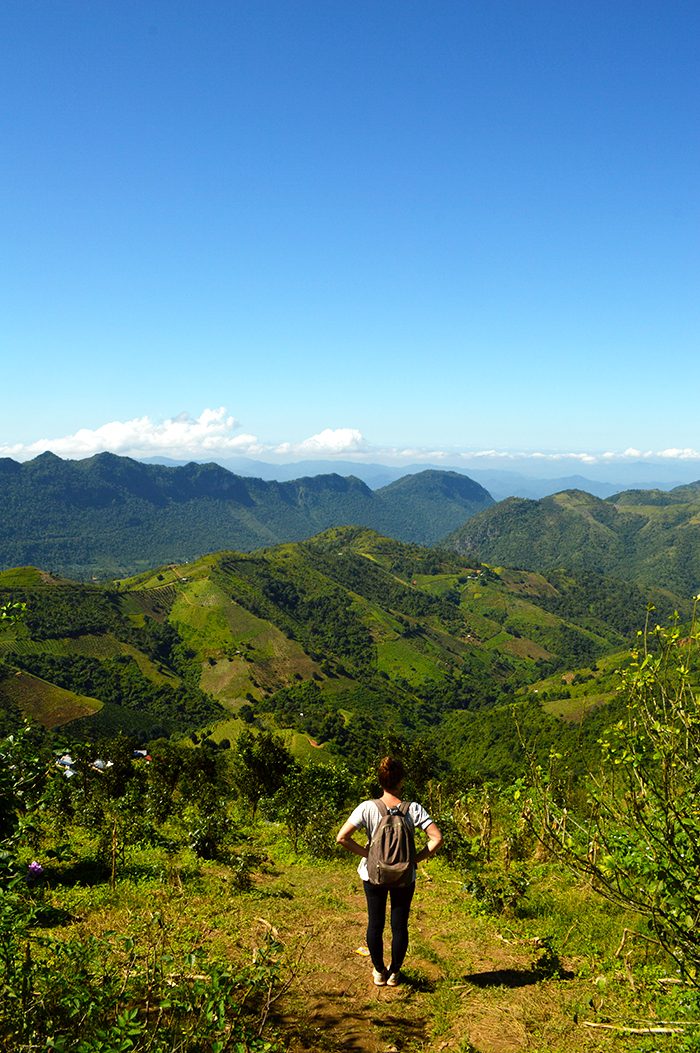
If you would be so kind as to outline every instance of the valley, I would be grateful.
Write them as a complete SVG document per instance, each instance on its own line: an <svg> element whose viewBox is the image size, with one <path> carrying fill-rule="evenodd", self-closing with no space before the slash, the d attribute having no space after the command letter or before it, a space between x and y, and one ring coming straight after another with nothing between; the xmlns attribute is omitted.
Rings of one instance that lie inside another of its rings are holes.
<svg viewBox="0 0 700 1053"><path fill-rule="evenodd" d="M279 733L297 749L353 758L358 766L377 751L386 732L428 743L446 766L467 763L468 743L490 711L517 705L527 710L537 698L549 737L564 734L556 718L571 719L587 706L590 714L617 695L613 669L631 643L647 603L653 601L661 618L690 607L682 598L585 573L516 571L463 561L456 553L401 543L360 528L336 528L306 542L281 545L249 554L222 551L187 564L164 566L106 587L76 584L30 568L0 573L0 601L26 603L25 622L0 640L5 672L0 688L6 702L45 724L91 740L120 730L145 740L156 733L185 736L202 728L213 741L232 740L247 723ZM499 770L496 756L471 770L471 777Z"/></svg>
<svg viewBox="0 0 700 1053"><path fill-rule="evenodd" d="M638 1049L657 1021L692 1051L699 1006L686 986L658 989L695 958L693 941L675 944L673 913L639 904L627 861L619 899L600 899L607 872L562 833L586 809L585 792L615 741L634 721L640 630L652 660L669 632L683 649L696 639L692 596L683 584L694 565L666 527L654 536L670 541L664 560L632 559L630 538L662 519L692 541L694 492L673 495L617 495L614 509L590 495L563 494L514 512L492 504L438 548L397 540L366 526L340 526L247 551L226 548L185 560L170 559L106 582L85 582L30 564L0 571L0 817L5 855L0 857L0 960L7 997L0 1001L0 1024L8 1051L51 1040L53 1049L93 1053L94 1044L75 1045L79 1018L108 1050L299 1051L303 1049L493 1053L606 1049ZM354 801L376 793L373 764L386 751L403 756L411 775L406 792L425 803L446 837L442 856L421 871L403 987L390 994L372 987L361 954L364 912L353 864L338 854L334 835ZM626 538L629 581L613 558L589 558L589 548L604 555L609 531ZM605 848L611 861L626 823L622 808ZM683 682L695 693L700 670L690 650ZM428 488L439 510L442 481L435 472ZM13 1019L12 999L20 998L27 1010ZM627 930L640 940L621 955ZM70 779L54 761L69 757ZM514 558L481 561L485 551Z"/></svg>

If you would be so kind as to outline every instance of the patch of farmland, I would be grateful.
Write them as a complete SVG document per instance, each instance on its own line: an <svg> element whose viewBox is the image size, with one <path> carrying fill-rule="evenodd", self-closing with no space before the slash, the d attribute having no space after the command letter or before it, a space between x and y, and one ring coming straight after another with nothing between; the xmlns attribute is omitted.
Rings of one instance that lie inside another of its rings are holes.
<svg viewBox="0 0 700 1053"><path fill-rule="evenodd" d="M140 624L143 624L146 615L161 623L165 619L177 595L176 589L171 585L159 588L135 590L120 596L120 602L123 613L132 618Z"/></svg>
<svg viewBox="0 0 700 1053"><path fill-rule="evenodd" d="M229 630L236 643L247 640L269 628L270 622L255 616L233 601L228 601L224 609L224 613Z"/></svg>
<svg viewBox="0 0 700 1053"><path fill-rule="evenodd" d="M377 661L379 670L387 673L391 676L401 676L411 683L415 683L429 677L435 679L441 675L442 669L440 663L429 656L417 650L408 642L400 638L383 642L377 644Z"/></svg>
<svg viewBox="0 0 700 1053"><path fill-rule="evenodd" d="M441 597L452 589L455 585L459 586L458 576L454 574L443 574L423 579L425 591L434 596Z"/></svg>
<svg viewBox="0 0 700 1053"><path fill-rule="evenodd" d="M542 646L531 640L525 637L514 637L505 645L504 650L516 657L525 658L534 660L551 658L553 655Z"/></svg>
<svg viewBox="0 0 700 1053"><path fill-rule="evenodd" d="M17 671L0 682L0 693L17 705L25 716L50 729L61 726L73 720L92 715L102 709L102 702L88 696L78 695L58 687L28 673Z"/></svg>
<svg viewBox="0 0 700 1053"><path fill-rule="evenodd" d="M291 729L282 729L276 733L283 739L284 743L298 760L329 764L338 759L322 745L314 746L307 735Z"/></svg>
<svg viewBox="0 0 700 1053"><path fill-rule="evenodd" d="M501 630L500 624L492 619L486 617L470 609L464 612L466 616L466 620L469 626L467 634L468 637L475 636L480 640L486 640L493 636Z"/></svg>
<svg viewBox="0 0 700 1053"><path fill-rule="evenodd" d="M580 723L586 714L611 701L615 697L616 691L609 694L581 695L567 699L550 700L542 704L543 711L569 722Z"/></svg>
<svg viewBox="0 0 700 1053"><path fill-rule="evenodd" d="M243 659L230 659L225 657L215 660L213 665L208 662L203 662L200 684L201 689L216 698L220 703L229 707L244 700L247 693L252 691L253 685L251 678L249 664Z"/></svg>
<svg viewBox="0 0 700 1053"><path fill-rule="evenodd" d="M202 607L224 607L228 603L228 599L220 588L207 579L201 579L187 586L184 590L190 601Z"/></svg>
<svg viewBox="0 0 700 1053"><path fill-rule="evenodd" d="M20 637L5 642L5 653L21 655L47 654L59 656L68 653L66 645L68 641L53 638L37 642L28 638Z"/></svg>
<svg viewBox="0 0 700 1053"><path fill-rule="evenodd" d="M285 686L298 674L304 679L310 679L320 668L306 653L298 642L289 639L278 629L271 627L250 640L250 646L260 653L255 656L254 667L256 679L264 689L271 692Z"/></svg>
<svg viewBox="0 0 700 1053"><path fill-rule="evenodd" d="M51 581L50 575L31 566L8 569L0 572L0 587L7 588L22 588L39 586Z"/></svg>
<svg viewBox="0 0 700 1053"><path fill-rule="evenodd" d="M231 634L222 608L207 608L196 605L193 600L186 602L178 600L171 613L170 620L177 628L185 642L196 651L201 659L215 653L228 651L231 647Z"/></svg>
<svg viewBox="0 0 700 1053"><path fill-rule="evenodd" d="M65 649L62 653L72 654L102 660L118 657L134 653L134 649L120 641L110 634L102 634L98 635L87 635L64 640Z"/></svg>

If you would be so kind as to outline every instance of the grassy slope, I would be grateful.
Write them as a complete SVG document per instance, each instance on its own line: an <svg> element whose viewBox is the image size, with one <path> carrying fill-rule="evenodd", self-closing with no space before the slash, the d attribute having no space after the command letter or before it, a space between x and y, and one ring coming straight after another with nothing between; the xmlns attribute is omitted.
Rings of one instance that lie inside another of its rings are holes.
<svg viewBox="0 0 700 1053"><path fill-rule="evenodd" d="M78 719L92 716L102 709L103 703L96 699L70 692L24 672L18 671L0 680L0 695L19 707L26 717L39 723L48 728L57 728Z"/></svg>
<svg viewBox="0 0 700 1053"><path fill-rule="evenodd" d="M0 587L17 588L38 586L47 583L47 578L50 582L50 575L32 566L5 569L7 570L0 571Z"/></svg>
<svg viewBox="0 0 700 1053"><path fill-rule="evenodd" d="M425 551L385 540L368 531L329 531L319 539L323 557L321 565L312 546L285 545L246 557L238 555L224 569L228 587L223 589L221 573L213 559L187 566L188 581L178 587L187 600L174 607L182 633L200 646L197 657L203 664L202 685L216 693L235 715L247 691L260 701L269 691L315 674L323 695L331 702L344 685L320 672L319 663L311 663L299 643L272 629L272 621L259 618L223 596L231 588L247 602L260 601L260 574L292 581L309 590L326 588L329 580L319 572L337 573L340 552L357 555L379 572L380 578L362 582L358 571L353 573L352 606L369 628L376 648L377 668L394 680L400 678L416 688L429 679L439 681L449 669L465 660L480 662L478 675L493 676L496 663L507 657L510 669L531 670L535 659L553 657L562 641L560 633L564 620L536 605L540 600L557 598L558 591L543 575L497 569L489 575L459 564L424 574L412 568L419 565ZM449 633L437 614L416 618L376 601L376 591L385 578L411 594L441 597L457 590L459 634ZM197 628L211 611L224 604L233 633L233 652L221 654L221 639ZM581 629L581 637L601 655L619 648L624 636L597 623L597 631ZM592 698L584 703L566 702L546 711L567 716L593 706ZM615 697L618 686L611 677L598 687L597 705ZM215 730L215 738L232 737L242 726L234 720ZM215 575L220 591L202 587L202 576ZM336 553L336 567L328 564L328 551ZM272 606L267 608L271 618L280 613ZM303 738L289 739L296 749ZM354 681L344 678L345 687Z"/></svg>

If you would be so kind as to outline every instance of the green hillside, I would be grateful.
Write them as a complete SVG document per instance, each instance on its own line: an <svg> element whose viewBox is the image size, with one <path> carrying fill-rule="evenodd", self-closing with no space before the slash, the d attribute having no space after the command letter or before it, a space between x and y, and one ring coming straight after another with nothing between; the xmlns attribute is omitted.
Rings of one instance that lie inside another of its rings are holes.
<svg viewBox="0 0 700 1053"><path fill-rule="evenodd" d="M650 598L664 620L677 608L687 614L683 600L591 573L518 571L467 562L456 553L397 542L362 528L334 528L305 542L285 544L250 553L222 551L185 565L167 565L107 587L58 582L29 570L0 577L0 602L26 603L25 624L0 638L6 682L20 672L71 694L103 703L100 712L75 718L74 731L92 737L121 729L145 740L158 734L188 735L195 731L216 741L233 740L245 724L284 733L297 754L321 749L361 767L387 734L409 741L430 742L438 755L489 770L502 765L515 731L509 710L513 702L535 704L551 738L559 734L561 721L614 699L617 687L610 675L602 676L607 656L624 652L634 639ZM479 741L480 715L493 711L502 743L486 756L465 748L475 734ZM49 727L55 723L39 692L30 707L26 694L9 700ZM595 701L568 704L574 677L596 679ZM549 699L563 703L558 709L540 709Z"/></svg>
<svg viewBox="0 0 700 1053"><path fill-rule="evenodd" d="M464 556L535 570L566 567L576 571L589 571L672 591L687 597L697 593L700 582L700 486L695 484L670 491L630 491L602 500L581 491L566 491L538 501L510 498L479 513L445 539L444 544Z"/></svg>
<svg viewBox="0 0 700 1053"><path fill-rule="evenodd" d="M0 1028L7 1053L36 1049L91 1050L282 1053L363 1051L591 1053L595 1050L697 1050L698 993L697 886L697 740L692 739L698 685L697 629L678 628L680 668L660 660L667 713L620 694L615 670L630 654L607 652L577 670L557 670L503 698L467 697L466 656L483 658L481 683L507 694L503 635L532 646L513 624L546 632L563 650L539 666L565 661L565 645L585 639L604 651L630 621L640 593L609 581L466 565L453 555L399 544L367 531L335 530L304 543L252 554L220 553L187 568L159 570L110 590L37 583L31 572L20 575L19 595L32 611L34 631L8 633L3 642L9 657L50 656L56 676L88 677L100 687L100 671L81 654L104 643L102 686L124 692L112 656L121 654L168 680L167 665L181 663L182 679L208 673L213 690L231 686L230 712L208 737L196 733L178 743L154 731L146 756L127 735L94 744L76 741L64 724L58 766L55 737L34 727L0 740L3 938ZM355 859L341 851L335 836L356 802L376 793L370 753L380 744L408 763L407 797L420 800L445 837L439 856L418 867L408 952L397 987L374 984L365 944L367 919ZM41 599L60 588L78 607L74 635L60 636L58 600L43 621ZM382 689L379 649L394 642L413 687L397 675ZM257 680L262 671L272 680L234 714L235 676ZM609 777L624 814L607 832L598 795ZM420 658L454 665L425 692L418 690ZM634 721L642 708L658 735L662 765ZM227 749L221 739L237 719L255 727ZM684 697L682 735L670 721L673 690ZM329 728L323 747L303 727L311 716ZM112 614L110 632L85 633L90 611L98 622ZM29 685L34 678L15 669L0 678ZM601 901L601 882L613 873L612 895ZM151 646L148 656L122 637ZM629 806L637 792L642 817ZM660 866L671 855L679 870ZM106 702L92 720L111 713Z"/></svg>
<svg viewBox="0 0 700 1053"><path fill-rule="evenodd" d="M8 571L0 577L0 603L24 603L26 610L22 624L0 634L0 701L5 709L17 710L48 728L69 725L71 734L95 737L120 731L137 734L184 732L222 714L221 707L198 687L186 661L183 645L176 632L152 618L152 631L145 631L129 613L129 599L117 590L54 580L47 576L33 574L34 568L22 568L21 585L11 586L19 578ZM26 584L37 580L38 575L43 584Z"/></svg>
<svg viewBox="0 0 700 1053"><path fill-rule="evenodd" d="M5 706L8 704L17 708L27 717L38 722L49 728L55 728L85 717L90 717L102 708L102 703L95 699L68 691L17 669L0 680L0 698Z"/></svg>
<svg viewBox="0 0 700 1053"><path fill-rule="evenodd" d="M166 562L183 562L220 549L247 551L280 542L303 540L330 526L361 524L402 540L430 544L494 501L485 489L458 473L426 471L374 492L361 481L332 474L282 483L238 476L215 464L190 464L177 468L145 464L106 452L81 461L66 461L48 452L22 465L6 457L0 460L0 569L29 564L79 580L108 579L136 573Z"/></svg>

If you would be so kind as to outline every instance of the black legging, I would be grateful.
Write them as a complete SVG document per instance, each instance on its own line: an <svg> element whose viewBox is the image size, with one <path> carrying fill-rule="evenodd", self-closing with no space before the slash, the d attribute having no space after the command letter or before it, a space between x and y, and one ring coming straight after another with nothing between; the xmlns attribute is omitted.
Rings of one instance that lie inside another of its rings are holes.
<svg viewBox="0 0 700 1053"><path fill-rule="evenodd" d="M391 904L392 954L390 972L397 973L402 965L408 946L408 920L411 902L415 888L415 882L408 886L393 888L380 887L365 880L364 886L368 910L367 944L374 968L378 971L384 970L383 941L387 898L390 894Z"/></svg>

